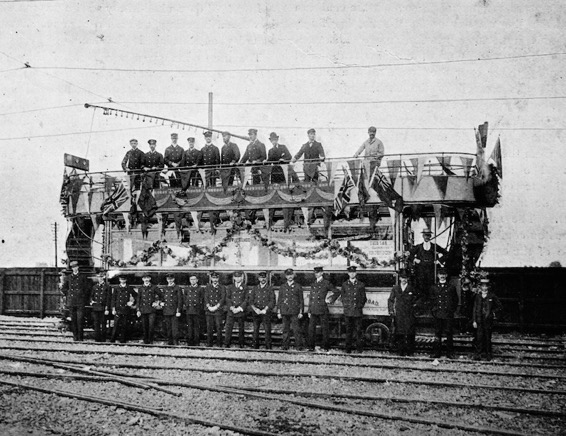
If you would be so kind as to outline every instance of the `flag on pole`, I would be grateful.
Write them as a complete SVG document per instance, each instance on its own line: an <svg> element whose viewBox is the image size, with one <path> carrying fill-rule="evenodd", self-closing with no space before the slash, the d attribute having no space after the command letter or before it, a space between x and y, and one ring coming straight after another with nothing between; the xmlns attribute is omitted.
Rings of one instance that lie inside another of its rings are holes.
<svg viewBox="0 0 566 436"><path fill-rule="evenodd" d="M114 190L107 199L103 202L101 206L101 210L104 216L108 215L107 214L116 210L129 199L128 192L122 182L117 186L115 186Z"/></svg>
<svg viewBox="0 0 566 436"><path fill-rule="evenodd" d="M490 156L489 160L492 160L497 169L499 173L499 175L502 179L503 174L502 167L502 161L501 148L500 139L498 136L497 142Z"/></svg>
<svg viewBox="0 0 566 436"><path fill-rule="evenodd" d="M348 204L350 200L352 190L355 186L354 182L348 170L343 166L344 176L345 174L342 184L339 188L335 196L334 203L334 215L336 216L340 214Z"/></svg>
<svg viewBox="0 0 566 436"><path fill-rule="evenodd" d="M366 178L365 173L366 169L363 165L360 170L360 177L359 177L357 189L358 189L358 199L360 207L363 208L370 197L369 193L366 187L365 180Z"/></svg>
<svg viewBox="0 0 566 436"><path fill-rule="evenodd" d="M395 191L393 187L389 181L381 172L377 167L372 178L371 187L375 190L379 197L389 208L393 208L398 212L402 212L403 208L403 200L402 196Z"/></svg>

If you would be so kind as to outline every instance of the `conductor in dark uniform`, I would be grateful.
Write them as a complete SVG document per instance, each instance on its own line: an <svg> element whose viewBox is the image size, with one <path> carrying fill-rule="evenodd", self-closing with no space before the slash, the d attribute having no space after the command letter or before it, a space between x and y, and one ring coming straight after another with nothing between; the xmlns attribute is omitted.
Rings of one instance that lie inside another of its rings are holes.
<svg viewBox="0 0 566 436"><path fill-rule="evenodd" d="M193 137L186 138L190 147L184 151L183 160L182 158L181 167L186 167L189 169L182 170L181 173L182 189L185 191L190 186L198 186L204 184L198 170L198 168L203 165L203 159L202 152L195 148L195 138Z"/></svg>
<svg viewBox="0 0 566 436"><path fill-rule="evenodd" d="M66 298L67 306L70 312L71 318L71 327L74 341L83 341L83 330L85 305L89 302L90 287L85 276L79 273L79 265L77 261L71 261L70 265L72 272L64 283L60 286L62 291Z"/></svg>
<svg viewBox="0 0 566 436"><path fill-rule="evenodd" d="M213 336L214 330L216 327L216 344L218 347L222 347L222 338L224 311L226 292L224 286L219 284L219 274L214 271L211 275L211 282L205 288L204 295L205 313L207 329L207 347L213 347Z"/></svg>
<svg viewBox="0 0 566 436"><path fill-rule="evenodd" d="M401 356L413 355L415 347L416 319L415 314L416 308L419 303L419 296L418 291L413 285L409 284L408 275L404 270L399 275L399 284L393 286L388 301L388 308L390 316L394 317L395 327L395 342L398 347L398 351Z"/></svg>
<svg viewBox="0 0 566 436"><path fill-rule="evenodd" d="M198 278L195 272L189 273L189 286L183 289L183 307L185 311L187 324L187 334L186 338L188 346L198 346L200 342L201 322L201 318L203 314L204 306L204 292L202 288L198 283Z"/></svg>
<svg viewBox="0 0 566 436"><path fill-rule="evenodd" d="M212 131L207 131L203 133L205 140L205 145L202 149L202 159L203 165L207 167L205 170L205 187L212 187L216 186L217 174L216 168L210 168L220 165L220 153L218 148L212 142Z"/></svg>
<svg viewBox="0 0 566 436"><path fill-rule="evenodd" d="M500 301L490 288L490 280L486 277L480 278L480 291L476 296L473 311L473 326L476 331L475 351L474 360L484 359L488 361L492 359L492 330L494 321L496 316L502 307Z"/></svg>
<svg viewBox="0 0 566 436"><path fill-rule="evenodd" d="M121 164L122 168L130 177L130 190L132 191L139 190L141 186L141 173L145 163L145 155L142 151L138 149L138 143L137 139L131 139L130 142L131 149L125 154Z"/></svg>
<svg viewBox="0 0 566 436"><path fill-rule="evenodd" d="M264 144L257 139L257 129L249 129L248 134L250 141L243 156L240 161L240 164L244 164L248 163L253 164L262 164L267 159L266 148ZM261 171L260 167L254 166L252 169L252 184L261 184Z"/></svg>
<svg viewBox="0 0 566 436"><path fill-rule="evenodd" d="M315 348L316 330L316 325L320 324L322 333L322 347L325 351L329 351L329 315L328 302L331 296L335 291L334 287L328 280L324 278L323 267L314 267L315 280L311 285L308 308L309 324L309 350L313 352Z"/></svg>
<svg viewBox="0 0 566 436"><path fill-rule="evenodd" d="M271 332L271 316L276 304L276 300L275 293L272 286L267 283L267 273L263 271L258 274L259 284L251 288L249 295L249 305L252 310L252 315L254 327L253 334L253 341L252 345L254 349L259 349L259 333L260 325L263 323L265 334L265 341L266 349L272 349Z"/></svg>
<svg viewBox="0 0 566 436"><path fill-rule="evenodd" d="M303 144L300 150L294 157L291 162L294 163L304 155L304 182L317 182L319 174L318 171L318 165L325 160L325 153L322 144L316 141L316 130L311 128L307 132L309 139L308 143Z"/></svg>
<svg viewBox="0 0 566 436"><path fill-rule="evenodd" d="M290 342L290 331L292 328L295 338L295 347L300 350L303 348L303 336L300 328L299 321L303 316L304 308L304 299L302 286L294 280L295 274L293 269L287 269L285 272L286 282L280 286L277 304L278 318L282 320L283 325L282 340L282 350L288 350Z"/></svg>
<svg viewBox="0 0 566 436"><path fill-rule="evenodd" d="M112 301L111 305L112 309L112 315L114 315L114 325L111 338L111 342L115 342L119 335L121 337L120 342L125 343L128 337L128 320L132 307L135 303L136 294L132 289L128 287L125 276L121 275L119 277L119 285L112 287Z"/></svg>
<svg viewBox="0 0 566 436"><path fill-rule="evenodd" d="M178 133L171 133L171 145L166 148L164 156L164 161L168 168L174 172L170 180L170 187L175 188L181 187L181 178L179 170L176 169L181 166L181 162L183 158L184 150L181 146L177 144L178 138Z"/></svg>
<svg viewBox="0 0 566 436"><path fill-rule="evenodd" d="M447 281L448 275L445 268L439 268L438 273L438 283L431 288L432 308L432 314L434 321L435 335L431 357L438 358L441 356L441 345L442 335L446 334L446 341L447 351L446 356L450 359L454 358L453 343L453 326L454 316L459 304L458 295L455 286Z"/></svg>
<svg viewBox="0 0 566 436"><path fill-rule="evenodd" d="M179 286L175 284L175 277L171 274L166 275L167 285L161 289L163 308L163 315L167 337L168 345L178 345L178 319L181 315L182 299L182 294Z"/></svg>
<svg viewBox="0 0 566 436"><path fill-rule="evenodd" d="M248 299L249 288L243 282L243 274L240 270L233 273L234 283L226 287L226 298L225 303L227 315L226 320L224 347L229 348L231 344L233 327L236 321L238 324L238 329L239 333L238 338L238 342L239 348L244 348L245 344L245 334L244 325Z"/></svg>
<svg viewBox="0 0 566 436"><path fill-rule="evenodd" d="M106 318L109 314L111 303L111 290L106 281L106 274L102 271L97 275L98 283L93 286L90 297L92 309L93 326L95 337L95 342L105 342L107 333L106 324Z"/></svg>
<svg viewBox="0 0 566 436"><path fill-rule="evenodd" d="M164 158L162 154L156 151L156 140L151 138L148 142L150 148L149 152L145 153L144 171L146 171L145 177L148 181L147 186L153 188L160 188L160 177L159 173L164 167Z"/></svg>
<svg viewBox="0 0 566 436"><path fill-rule="evenodd" d="M447 252L444 248L434 243L430 242L432 234L431 230L425 229L422 232L424 242L415 246L410 250L408 260L409 263L413 262L415 267L415 275L416 285L419 289L423 298L428 298L431 287L435 282L435 264L439 263L441 258L445 256Z"/></svg>
<svg viewBox="0 0 566 436"><path fill-rule="evenodd" d="M347 268L349 279L343 283L341 289L336 292L330 299L330 303L335 302L337 298L341 297L345 322L346 338L345 350L347 354L351 353L354 333L356 338L356 349L359 354L363 351L362 323L363 309L367 301L365 284L357 279L357 266L350 266Z"/></svg>
<svg viewBox="0 0 566 436"><path fill-rule="evenodd" d="M158 303L162 298L161 292L155 285L151 284L151 276L146 273L142 278L143 282L142 286L138 288L136 301L137 311L137 316L141 318L143 331L143 340L144 344L149 344L153 343L155 321L156 317L156 307Z"/></svg>
<svg viewBox="0 0 566 436"><path fill-rule="evenodd" d="M232 135L226 131L222 133L224 144L221 150L221 165L224 167L237 165L240 159L240 154L239 147L234 143L230 141ZM227 187L233 185L235 174L240 177L238 168L222 169L222 184Z"/></svg>

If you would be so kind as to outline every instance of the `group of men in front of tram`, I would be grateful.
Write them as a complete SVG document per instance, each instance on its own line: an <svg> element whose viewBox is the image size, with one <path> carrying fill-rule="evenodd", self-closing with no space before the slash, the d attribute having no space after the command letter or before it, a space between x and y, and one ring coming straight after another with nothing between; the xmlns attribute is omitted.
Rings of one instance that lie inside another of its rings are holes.
<svg viewBox="0 0 566 436"><path fill-rule="evenodd" d="M179 323L183 314L187 325L186 341L188 346L198 346L200 342L202 327L206 329L206 346L231 347L234 325L238 324L238 346L245 347L244 321L249 313L253 321L252 347L259 348L261 324L264 328L265 348L272 349L272 316L276 315L282 322L282 349L289 349L292 333L297 349L315 350L317 325L321 327L322 337L321 348L326 351L330 348L329 329L329 305L341 297L345 330L345 349L348 354L354 349L360 354L363 350L363 309L367 301L365 284L357 277L357 269L354 265L347 268L349 278L337 289L324 276L323 267L314 267L315 280L310 285L308 308L305 314L303 287L296 281L294 269L284 270L285 281L279 288L277 297L265 271L258 274L259 283L254 286L246 285L242 271L234 271L232 283L228 285L220 284L218 273L212 271L208 285L201 285L195 272L189 273L189 286L178 286L172 273L166 276L167 286L159 287L152 283L150 273L144 274L142 286L129 286L125 275L119 275L119 285L108 286L105 272L98 274L98 283L91 287L79 271L78 262L71 262L72 274L61 285L71 317L71 326L75 341L83 341L84 306L91 305L96 342L106 342L107 317L112 314L114 318L110 341L126 342L132 315L140 319L143 331L143 342L150 345L153 341L157 312L161 313L169 345L179 345ZM499 300L490 290L489 279L483 278L477 291L473 295L463 285L460 299L453 283L449 282L445 268L438 268L436 282L427 290L417 283L411 285L407 272L401 271L398 285L393 286L388 301L389 312L395 321L394 333L399 355L413 355L415 348L416 320L417 307L426 299L431 303L435 334L431 357L441 357L441 339L446 336L446 357L453 358L453 330L454 316L462 301L464 306L471 307L471 320L476 331L475 346L475 359L492 359L491 335L495 311L499 310ZM410 255L415 265L427 264L424 253L441 247L431 247L426 240L411 251ZM308 335L304 339L301 319L308 316Z"/></svg>
<svg viewBox="0 0 566 436"><path fill-rule="evenodd" d="M285 183L284 171L277 164L294 163L303 156L304 160L304 182L316 182L319 176L318 169L319 163L325 160L325 152L321 143L316 140L316 129L308 129L308 140L293 157L286 145L279 143L279 135L274 131L268 136L273 148L267 150L265 144L258 140L258 129L248 129L249 141L243 156L237 144L233 142L230 132L222 132L223 144L220 150L212 141L212 131L203 132L205 143L200 150L195 147L195 137L187 137L188 148L184 149L178 142L178 133L171 133L171 143L162 154L156 151L157 142L154 138L148 141L150 150L145 153L139 149L137 139L130 139L131 149L127 151L122 161L122 169L130 175L132 190L139 189L143 179L147 180L149 188L159 188L161 183L160 174L163 170L168 169L170 188L181 188L181 193L193 186L216 186L218 174L214 167L228 169L236 165L273 165L270 177L270 183ZM371 172L380 165L384 152L383 142L376 137L376 128L372 126L368 130L369 137L353 155L357 158L363 151L370 162ZM237 168L233 168L226 176L228 186L232 185L236 177L241 177ZM252 184L258 184L262 182L258 167L252 167ZM291 171L290 176L295 181L299 182L297 174ZM199 169L204 169L205 180L202 179Z"/></svg>

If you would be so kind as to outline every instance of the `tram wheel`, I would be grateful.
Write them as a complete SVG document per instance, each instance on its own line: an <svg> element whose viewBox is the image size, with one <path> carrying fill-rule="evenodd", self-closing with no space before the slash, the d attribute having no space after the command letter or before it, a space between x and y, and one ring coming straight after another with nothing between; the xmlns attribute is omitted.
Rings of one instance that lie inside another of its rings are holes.
<svg viewBox="0 0 566 436"><path fill-rule="evenodd" d="M371 345L376 346L386 346L389 344L390 336L390 330L385 324L377 322L371 324L366 328L365 335L366 339Z"/></svg>

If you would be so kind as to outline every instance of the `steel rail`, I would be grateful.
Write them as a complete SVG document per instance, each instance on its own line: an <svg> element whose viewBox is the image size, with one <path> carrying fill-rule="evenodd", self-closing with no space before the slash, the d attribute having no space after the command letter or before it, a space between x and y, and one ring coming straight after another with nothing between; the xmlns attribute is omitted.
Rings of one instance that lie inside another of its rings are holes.
<svg viewBox="0 0 566 436"><path fill-rule="evenodd" d="M389 364L382 364L353 362L349 363L343 362L336 362L309 360L293 360L269 358L244 357L222 356L210 356L191 354L177 354L157 352L152 352L130 351L126 352L113 350L97 351L60 348L52 348L8 347L0 345L0 350L40 351L41 352L65 352L73 354L92 354L96 353L117 356L153 357L154 356L181 359L210 360L240 362L249 362L271 364L285 364L327 366L366 368L393 370L402 370L440 373L473 374L492 376L534 378L557 380L566 380L566 375L552 374L542 374L512 373L504 371L491 371L478 368L471 369L449 368L426 367L422 368Z"/></svg>
<svg viewBox="0 0 566 436"><path fill-rule="evenodd" d="M219 422L206 420L188 415L184 415L168 412L154 408L144 407L131 403L123 402L115 399L109 400L105 398L90 395L78 394L73 392L54 389L49 389L11 381L0 379L0 383L20 388L27 389L49 394L53 394L65 397L77 399L90 402L119 407L128 410L144 413L163 418L169 418L187 423L198 424L207 427L217 427L235 432L238 432L242 434L262 436L275 436L275 434L259 430L225 424Z"/></svg>
<svg viewBox="0 0 566 436"><path fill-rule="evenodd" d="M410 380L394 379L382 377L370 377L328 374L290 373L291 372L277 373L243 370L203 367L170 366L147 364L117 363L108 362L74 361L51 359L41 359L47 362L62 363L64 364L69 363L97 367L97 366L134 369L196 372L209 373L220 373L246 375L261 377L287 377L314 378L326 380L341 380L351 382L384 383L389 383L410 384L440 387L496 390L512 392L523 392L546 395L555 395L566 396L566 390L559 390L527 388L507 386L485 385L467 383L463 383L414 380ZM18 360L20 356L0 355L0 359Z"/></svg>
<svg viewBox="0 0 566 436"><path fill-rule="evenodd" d="M433 358L414 356L403 356L380 354L353 354L345 355L341 353L326 353L322 354L309 352L307 355L317 356L346 357L353 359L370 359L393 360L424 362L430 362ZM125 348L136 347L152 349L199 350L207 351L220 350L207 347L195 346L185 347L181 348L164 344L113 343L86 342L80 342L80 346L98 346L121 347ZM555 365L519 362L505 362L487 361L477 362L470 359L456 359L451 362L460 364L490 366L498 366L528 368L553 369L565 369L566 365ZM278 350L267 350L228 348L221 351L234 353L241 352L260 354L280 354L298 356L298 351ZM74 341L68 340L26 339L0 337L0 341L47 343L77 345ZM548 360L561 360L563 359L549 358L541 359L541 358L529 356L522 356L521 359ZM4 347L4 349L20 349L12 347ZM505 355L505 357L517 357L515 356ZM503 355L496 355L497 358ZM66 336L70 339L70 335Z"/></svg>

